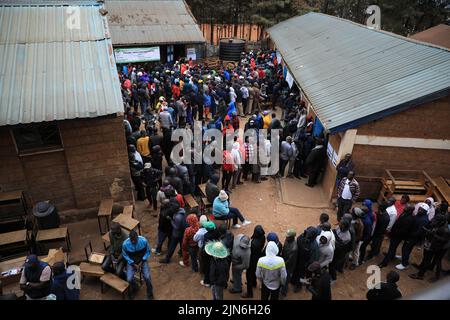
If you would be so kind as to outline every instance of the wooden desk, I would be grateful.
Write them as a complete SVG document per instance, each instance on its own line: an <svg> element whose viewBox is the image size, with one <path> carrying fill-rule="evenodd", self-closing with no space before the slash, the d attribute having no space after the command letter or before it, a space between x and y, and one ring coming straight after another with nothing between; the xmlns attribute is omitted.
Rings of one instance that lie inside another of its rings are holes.
<svg viewBox="0 0 450 320"><path fill-rule="evenodd" d="M98 217L97 215L98 220L99 228L101 234L104 234L103 231L101 223L101 219L105 219L106 221L107 228L106 232L108 232L110 227L109 226L109 220L111 216L112 212L113 204L114 203L113 199L106 199L101 201L98 212Z"/></svg>
<svg viewBox="0 0 450 320"><path fill-rule="evenodd" d="M437 190L435 190L439 193L438 198L444 198L442 199L435 199L438 200L440 203L442 200L446 200L448 202L450 202L450 187L447 183L447 181L442 177L438 177L440 178L434 179L434 184Z"/></svg>
<svg viewBox="0 0 450 320"><path fill-rule="evenodd" d="M112 221L118 223L122 226L120 227L122 227L128 231L134 230L134 229L138 228L139 234L141 234L140 223L139 221L126 215L122 214L120 214Z"/></svg>
<svg viewBox="0 0 450 320"><path fill-rule="evenodd" d="M0 192L0 206L21 205L23 212L19 214L20 213L13 214L7 217L3 217L1 222L5 223L21 221L25 222L25 218L27 214L27 205L24 194L22 190L15 190L17 191Z"/></svg>
<svg viewBox="0 0 450 320"><path fill-rule="evenodd" d="M91 264L86 262L82 262L79 267L80 267L80 271L83 276L90 276L99 278L103 276L105 273L101 267L101 265L95 264Z"/></svg>
<svg viewBox="0 0 450 320"><path fill-rule="evenodd" d="M101 290L103 294L104 292L104 284L105 284L111 287L122 294L124 299L125 298L125 294L128 288L129 288L129 284L128 282L123 280L115 275L110 273L106 273L99 279L102 283Z"/></svg>
<svg viewBox="0 0 450 320"><path fill-rule="evenodd" d="M21 257L8 260L7 260L0 262L0 280L2 281L3 285L8 285L14 283L18 283L20 279L21 275L21 272L18 273L14 275L4 276L1 275L1 273L14 269L22 269L23 265L24 264L27 257L23 256Z"/></svg>
<svg viewBox="0 0 450 320"><path fill-rule="evenodd" d="M27 230L22 230L5 233L0 234L0 246L4 246L12 244L20 243L22 242L27 243L28 237Z"/></svg>
<svg viewBox="0 0 450 320"><path fill-rule="evenodd" d="M0 202L15 201L22 201L23 193L23 191L19 190L15 191L3 192L0 192Z"/></svg>
<svg viewBox="0 0 450 320"><path fill-rule="evenodd" d="M184 199L187 204L191 209L199 206L199 205L195 199L194 199L192 195L189 194L184 196Z"/></svg>
<svg viewBox="0 0 450 320"><path fill-rule="evenodd" d="M65 240L67 246L67 250L70 251L71 247L70 234L69 236L68 228L66 227L61 227L63 228L57 228L44 230L40 230L37 232L36 239L36 243L48 241Z"/></svg>
<svg viewBox="0 0 450 320"><path fill-rule="evenodd" d="M134 218L133 215L134 208L133 205L128 205L130 206L124 206L123 212L122 214L126 216L131 216L129 217Z"/></svg>

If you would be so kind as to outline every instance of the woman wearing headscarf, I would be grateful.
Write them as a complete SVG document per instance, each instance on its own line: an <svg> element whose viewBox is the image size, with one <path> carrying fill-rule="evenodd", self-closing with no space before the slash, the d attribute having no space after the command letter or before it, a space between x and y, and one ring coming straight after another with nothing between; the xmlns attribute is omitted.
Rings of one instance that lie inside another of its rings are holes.
<svg viewBox="0 0 450 320"><path fill-rule="evenodd" d="M250 261L249 266L246 272L247 288L247 293L241 296L244 298L253 298L253 288L255 288L257 284L256 277L255 272L256 274L256 269L258 260L263 256L263 250L265 243L265 231L261 225L255 226L253 234L251 238L251 248Z"/></svg>

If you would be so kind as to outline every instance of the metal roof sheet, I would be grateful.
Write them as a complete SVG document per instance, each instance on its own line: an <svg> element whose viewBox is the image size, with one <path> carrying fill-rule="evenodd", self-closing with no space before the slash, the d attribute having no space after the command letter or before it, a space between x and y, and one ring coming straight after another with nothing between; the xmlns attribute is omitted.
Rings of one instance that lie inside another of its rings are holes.
<svg viewBox="0 0 450 320"><path fill-rule="evenodd" d="M67 19L67 6L24 6L0 6L0 97L0 125L9 125L78 118L88 118L123 112L123 104L118 76L106 19L98 11L100 6L80 6L81 30L68 30L66 23Z"/></svg>
<svg viewBox="0 0 450 320"><path fill-rule="evenodd" d="M121 1L113 0L105 2L105 6L108 11L108 19L114 45L138 45L167 44L204 43L205 40L201 31L183 0L167 0L133 1L123 0Z"/></svg>
<svg viewBox="0 0 450 320"><path fill-rule="evenodd" d="M392 113L395 109L400 110L449 94L450 90L450 51L443 48L436 47L382 31L374 30L346 20L318 13L311 13L289 19L269 29L269 33L297 82L310 101L314 110L326 129L332 132L342 131L385 116Z"/></svg>

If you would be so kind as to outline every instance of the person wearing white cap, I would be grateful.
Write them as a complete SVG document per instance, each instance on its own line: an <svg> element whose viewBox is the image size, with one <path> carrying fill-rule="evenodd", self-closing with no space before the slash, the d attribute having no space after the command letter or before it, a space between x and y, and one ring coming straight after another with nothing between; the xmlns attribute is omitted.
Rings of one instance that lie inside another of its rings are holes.
<svg viewBox="0 0 450 320"><path fill-rule="evenodd" d="M213 203L213 214L216 220L224 220L233 219L233 228L238 228L242 227L238 223L238 218L242 222L242 226L245 226L251 223L251 221L246 220L239 210L235 208L230 207L229 197L225 190L221 190L218 197L216 197Z"/></svg>
<svg viewBox="0 0 450 320"><path fill-rule="evenodd" d="M425 203L421 203L416 216L415 217L415 223L414 223L409 236L405 241L402 248L402 263L397 265L396 264L396 269L401 270L406 270L409 266L409 258L412 251L415 246L423 241L425 234L424 226L426 226L429 222L427 213L428 215L429 206Z"/></svg>

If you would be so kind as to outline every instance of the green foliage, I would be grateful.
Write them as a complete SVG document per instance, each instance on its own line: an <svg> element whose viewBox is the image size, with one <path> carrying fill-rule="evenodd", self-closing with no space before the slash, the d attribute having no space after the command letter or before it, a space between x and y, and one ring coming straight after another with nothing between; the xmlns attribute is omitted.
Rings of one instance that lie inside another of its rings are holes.
<svg viewBox="0 0 450 320"><path fill-rule="evenodd" d="M447 13L445 9L446 1L442 0L246 0L223 0L219 1L207 0L187 0L195 16L200 23L252 23L267 27L287 19L298 14L304 14L312 11L325 13L364 24L367 18L365 11L369 5L378 5L381 9L381 21L382 29L399 34L406 35L421 31L446 21Z"/></svg>

